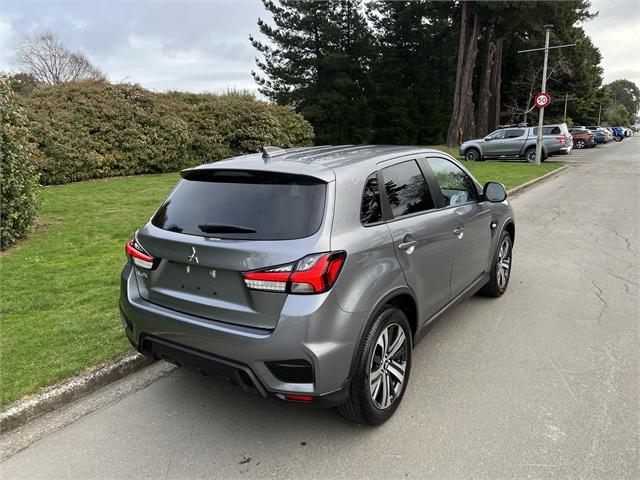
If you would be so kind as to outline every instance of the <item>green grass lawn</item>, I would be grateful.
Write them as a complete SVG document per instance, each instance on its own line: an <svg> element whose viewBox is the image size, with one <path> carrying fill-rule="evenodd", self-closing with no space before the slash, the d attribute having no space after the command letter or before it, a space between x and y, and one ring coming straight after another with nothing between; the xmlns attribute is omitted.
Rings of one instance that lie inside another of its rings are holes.
<svg viewBox="0 0 640 480"><path fill-rule="evenodd" d="M1 330L0 341L1 405L6 404L94 365L116 357L131 349L121 329L118 312L119 274L125 262L124 245L134 230L146 222L179 178L177 173L86 182L46 188L41 191L42 204L38 220L39 226L29 237L0 256L0 282Z"/></svg>
<svg viewBox="0 0 640 480"><path fill-rule="evenodd" d="M37 227L28 238L0 255L0 359L1 405L6 404L101 362L107 361L129 351L130 347L123 333L118 313L119 274L125 262L124 245L134 230L146 222L179 178L178 174L167 174L94 181L44 188L40 195L42 202ZM509 188L548 172L562 164L545 164L539 167L524 163L479 162L466 165L481 182L491 179L505 183Z"/></svg>

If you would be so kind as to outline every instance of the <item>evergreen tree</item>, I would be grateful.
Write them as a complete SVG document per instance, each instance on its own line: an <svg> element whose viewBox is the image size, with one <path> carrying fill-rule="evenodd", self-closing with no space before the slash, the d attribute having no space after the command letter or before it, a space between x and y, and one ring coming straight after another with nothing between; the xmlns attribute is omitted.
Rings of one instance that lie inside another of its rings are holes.
<svg viewBox="0 0 640 480"><path fill-rule="evenodd" d="M370 55L372 55L372 39L362 12L361 0L342 0L333 2L282 0L261 0L272 16L275 27L259 18L258 25L260 32L271 41L263 42L253 37L249 38L253 45L263 56L263 60L257 59L256 63L261 72L252 72L261 92L269 98L281 104L291 105L314 126L317 143L366 143L371 137L371 117L366 96Z"/></svg>
<svg viewBox="0 0 640 480"><path fill-rule="evenodd" d="M418 1L406 1L384 2L380 1L369 4L368 17L373 27L377 54L371 69L372 92L371 97L371 108L374 114L374 141L378 143L399 144L442 144L446 135L446 125L451 113L452 78L455 74L455 62L446 46L455 41L455 33L451 28L451 15L456 7L453 3Z"/></svg>

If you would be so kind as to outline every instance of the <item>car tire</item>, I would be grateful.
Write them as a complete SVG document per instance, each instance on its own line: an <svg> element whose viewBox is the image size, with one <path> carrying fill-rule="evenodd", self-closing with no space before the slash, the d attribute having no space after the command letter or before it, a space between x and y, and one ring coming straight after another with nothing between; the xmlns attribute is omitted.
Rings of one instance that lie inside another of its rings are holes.
<svg viewBox="0 0 640 480"><path fill-rule="evenodd" d="M584 141L582 140L577 140L574 144L575 148L580 149L584 149L586 145Z"/></svg>
<svg viewBox="0 0 640 480"><path fill-rule="evenodd" d="M481 161L482 157L477 149L473 148L469 148L465 153L465 160L470 161Z"/></svg>
<svg viewBox="0 0 640 480"><path fill-rule="evenodd" d="M530 163L534 163L535 161L536 153L536 149L534 148L529 148L529 149L525 151L525 157L526 161Z"/></svg>
<svg viewBox="0 0 640 480"><path fill-rule="evenodd" d="M391 305L385 305L377 315L366 333L358 354L355 372L350 384L350 395L348 400L337 408L345 418L355 422L373 425L380 425L390 418L399 406L406 390L411 368L412 340L411 331L407 318L401 310ZM401 381L398 380L403 368L404 370ZM371 378L377 374L376 379Z"/></svg>
<svg viewBox="0 0 640 480"><path fill-rule="evenodd" d="M504 294L508 287L511 272L513 255L513 241L509 232L503 231L500 238L492 263L490 279L485 286L481 289L480 293L486 296L497 298Z"/></svg>

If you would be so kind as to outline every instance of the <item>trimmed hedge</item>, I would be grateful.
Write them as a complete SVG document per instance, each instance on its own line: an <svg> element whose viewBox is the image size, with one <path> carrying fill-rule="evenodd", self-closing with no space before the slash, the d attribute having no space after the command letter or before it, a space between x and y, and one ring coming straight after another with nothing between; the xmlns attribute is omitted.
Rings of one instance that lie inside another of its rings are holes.
<svg viewBox="0 0 640 480"><path fill-rule="evenodd" d="M96 81L85 81L40 88L30 96L23 99L30 120L31 137L38 147L35 160L43 184L59 184L95 178L176 171L186 167L219 160L229 156L257 152L264 144L285 147L310 145L313 141L313 130L309 123L291 109L257 100L250 94L232 92L222 95L174 92L164 93L151 92L135 85L121 84L117 85Z"/></svg>
<svg viewBox="0 0 640 480"><path fill-rule="evenodd" d="M38 187L38 177L32 162L32 147L28 141L29 132L27 118L6 76L0 76L0 251L5 249L27 233L35 219L38 205L36 195Z"/></svg>

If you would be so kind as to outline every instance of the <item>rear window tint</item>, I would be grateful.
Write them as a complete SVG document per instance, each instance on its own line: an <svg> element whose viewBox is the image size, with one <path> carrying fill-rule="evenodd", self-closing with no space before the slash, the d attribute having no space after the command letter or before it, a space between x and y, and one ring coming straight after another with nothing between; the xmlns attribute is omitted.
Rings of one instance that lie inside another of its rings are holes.
<svg viewBox="0 0 640 480"><path fill-rule="evenodd" d="M192 235L220 238L256 240L287 240L307 237L315 233L320 227L324 212L326 183L312 177L265 172L210 170L189 171L152 218L152 224L165 230Z"/></svg>

